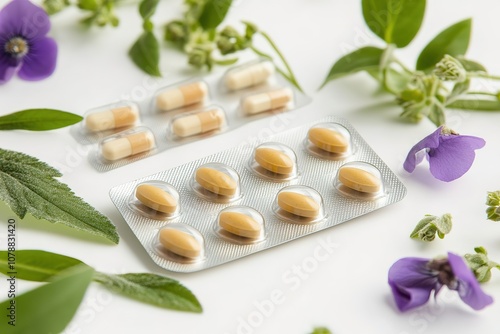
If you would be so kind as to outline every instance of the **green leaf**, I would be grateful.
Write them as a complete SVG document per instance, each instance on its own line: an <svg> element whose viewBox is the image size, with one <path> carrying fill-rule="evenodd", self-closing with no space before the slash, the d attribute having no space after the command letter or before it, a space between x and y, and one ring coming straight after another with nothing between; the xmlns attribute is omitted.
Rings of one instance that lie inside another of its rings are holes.
<svg viewBox="0 0 500 334"><path fill-rule="evenodd" d="M214 62L215 64L223 66L227 66L235 64L238 60L238 58L228 58L230 59L214 60Z"/></svg>
<svg viewBox="0 0 500 334"><path fill-rule="evenodd" d="M144 0L140 3L139 7L139 11L141 16L144 20L149 20L154 14L156 10L159 0Z"/></svg>
<svg viewBox="0 0 500 334"><path fill-rule="evenodd" d="M458 56L456 57L463 66L466 71L471 72L482 72L487 73L487 71L485 67L481 64L475 61L470 60L466 59L462 56Z"/></svg>
<svg viewBox="0 0 500 334"><path fill-rule="evenodd" d="M418 58L416 66L417 70L424 71L431 71L437 63L447 54L454 57L460 56L465 54L468 48L470 39L472 19L466 19L450 26L438 34L422 51Z"/></svg>
<svg viewBox="0 0 500 334"><path fill-rule="evenodd" d="M341 58L334 64L325 80L320 88L326 85L330 81L346 75L352 74L361 71L368 71L378 69L382 55L384 50L371 46L361 48Z"/></svg>
<svg viewBox="0 0 500 334"><path fill-rule="evenodd" d="M324 327L316 327L311 334L332 334L332 333L328 328Z"/></svg>
<svg viewBox="0 0 500 334"><path fill-rule="evenodd" d="M439 218L436 216L430 215L426 215L424 218L419 221L410 235L410 238L414 239L418 239L421 231L428 228L430 226L434 226L434 221Z"/></svg>
<svg viewBox="0 0 500 334"><path fill-rule="evenodd" d="M384 75L385 79L384 86L388 91L397 94L401 92L406 89L410 80L410 76L404 72L400 72L392 68L386 68L384 71Z"/></svg>
<svg viewBox="0 0 500 334"><path fill-rule="evenodd" d="M470 99L461 99L447 105L448 108L455 109L473 110L480 111L500 111L500 101L496 100L471 99Z"/></svg>
<svg viewBox="0 0 500 334"><path fill-rule="evenodd" d="M70 268L78 266L87 266L79 260L66 256L39 250L17 250L14 252L0 251L0 273L9 276L8 272L16 272L16 277L19 279L41 282L45 282L50 281L54 277L59 275ZM13 261L9 262L9 257L15 256Z"/></svg>
<svg viewBox="0 0 500 334"><path fill-rule="evenodd" d="M363 14L365 21L370 29L378 36L389 44L394 44L400 48L407 46L413 39L419 31L425 12L426 0L362 0L362 6Z"/></svg>
<svg viewBox="0 0 500 334"><path fill-rule="evenodd" d="M447 97L447 103L450 103L454 100L463 94L467 92L470 87L470 81L471 80L467 79L465 81L461 82L457 82L454 86L451 93Z"/></svg>
<svg viewBox="0 0 500 334"><path fill-rule="evenodd" d="M91 206L73 193L69 187L54 178L62 176L57 170L35 158L22 153L0 149L0 200L4 201L22 220L28 212L38 219L44 219L53 223L58 223L109 239L114 243L118 243L119 237L114 226L107 217L98 212Z"/></svg>
<svg viewBox="0 0 500 334"><path fill-rule="evenodd" d="M159 60L160 58L158 41L153 33L149 31L145 31L134 44L129 51L129 55L135 64L142 70L147 73L151 75L160 77L161 75L159 68Z"/></svg>
<svg viewBox="0 0 500 334"><path fill-rule="evenodd" d="M202 308L196 297L186 288L177 281L169 278L153 274L145 273L133 273L118 275L111 275L100 273L96 273L94 280L104 285L111 290L131 298L150 304L169 309L198 313L202 312Z"/></svg>
<svg viewBox="0 0 500 334"><path fill-rule="evenodd" d="M71 320L76 312L92 279L93 269L86 266L73 269L64 276L56 280L51 283L45 284L33 290L17 296L13 299L6 300L0 304L0 309L2 309L4 314L0 323L0 333L19 334L33 333L40 334L61 333ZM11 305L15 305L15 326L9 325L10 318L5 316Z"/></svg>
<svg viewBox="0 0 500 334"><path fill-rule="evenodd" d="M199 22L201 26L204 30L208 30L215 29L224 19L232 3L232 0L207 0L202 10L201 14L199 18Z"/></svg>
<svg viewBox="0 0 500 334"><path fill-rule="evenodd" d="M450 233L452 228L452 218L451 214L447 213L443 215L440 218L435 220L434 223L436 226L439 232L444 235Z"/></svg>
<svg viewBox="0 0 500 334"><path fill-rule="evenodd" d="M20 111L3 116L0 117L0 130L9 130L20 129L36 131L41 131L57 129L71 125L80 122L83 118L78 115L63 111L51 109L30 109L26 110Z"/></svg>

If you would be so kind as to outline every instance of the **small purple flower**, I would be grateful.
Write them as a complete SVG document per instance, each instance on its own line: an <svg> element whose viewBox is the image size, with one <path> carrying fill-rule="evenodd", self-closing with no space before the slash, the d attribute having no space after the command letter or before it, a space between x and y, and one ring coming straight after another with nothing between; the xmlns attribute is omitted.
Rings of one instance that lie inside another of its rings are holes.
<svg viewBox="0 0 500 334"><path fill-rule="evenodd" d="M20 78L31 81L44 79L52 74L55 70L57 54L57 45L53 39L46 37L46 35L50 29L50 22L48 16L44 10L27 0L13 0L0 11L0 84L3 84L12 78L14 74L18 73Z"/></svg>
<svg viewBox="0 0 500 334"><path fill-rule="evenodd" d="M404 163L404 169L408 172L412 173L417 165L423 160L424 156L428 159L431 173L437 179L448 182L455 180L465 174L471 167L475 157L475 150L481 148L485 145L485 141L481 138L472 136L462 136L442 126L434 132L416 144L410 151ZM422 155L421 151L425 152Z"/></svg>
<svg viewBox="0 0 500 334"><path fill-rule="evenodd" d="M480 310L493 302L492 297L484 293L481 289L478 282L473 273L462 257L452 253L448 253L448 258L437 259L411 258L403 258L394 263L389 270L388 279L397 307L401 311L407 311L425 304L429 299L433 290L435 296L443 286L447 286L450 290L454 290L458 292L461 299L467 304L475 310Z"/></svg>

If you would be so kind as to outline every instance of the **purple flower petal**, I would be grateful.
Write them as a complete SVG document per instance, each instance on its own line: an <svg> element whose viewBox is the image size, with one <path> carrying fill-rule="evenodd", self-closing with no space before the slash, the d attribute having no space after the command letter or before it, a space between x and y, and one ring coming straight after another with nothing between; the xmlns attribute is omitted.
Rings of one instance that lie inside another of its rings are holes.
<svg viewBox="0 0 500 334"><path fill-rule="evenodd" d="M393 264L389 270L388 281L390 286L397 306L400 311L406 311L424 304L428 301L432 290L439 290L440 286L436 275L431 272L428 268L429 259L419 258L402 258Z"/></svg>
<svg viewBox="0 0 500 334"><path fill-rule="evenodd" d="M422 155L417 161L417 153L425 149L431 149L439 147L439 138L443 127L439 127L437 130L423 139L414 146L412 148L408 154L403 166L407 172L412 173L415 169L416 165L422 161Z"/></svg>
<svg viewBox="0 0 500 334"><path fill-rule="evenodd" d="M24 57L22 66L19 72L19 77L25 80L31 80L31 81L43 79L51 75L55 70L57 55L57 45L53 39L49 38L35 40L31 46L29 54Z"/></svg>
<svg viewBox="0 0 500 334"><path fill-rule="evenodd" d="M475 153L474 150L482 148L485 144L484 140L480 138L471 136L449 135L442 135L440 141L440 143L438 147L429 151L429 162L431 174L437 179L448 182L455 180L465 174L471 167L475 157Z"/></svg>
<svg viewBox="0 0 500 334"><path fill-rule="evenodd" d="M45 36L50 29L50 21L48 16L44 10L27 0L13 0L4 7L0 12L0 35L9 38L13 37L15 35L19 35L29 40L37 39Z"/></svg>
<svg viewBox="0 0 500 334"><path fill-rule="evenodd" d="M19 67L20 63L14 59L9 58L5 56L0 53L0 84L3 84L10 80L17 71Z"/></svg>
<svg viewBox="0 0 500 334"><path fill-rule="evenodd" d="M478 282L470 268L466 264L462 257L452 253L448 253L448 261L458 282L457 290L461 299L467 304L475 310L480 310L494 302L491 296L484 293L480 287Z"/></svg>

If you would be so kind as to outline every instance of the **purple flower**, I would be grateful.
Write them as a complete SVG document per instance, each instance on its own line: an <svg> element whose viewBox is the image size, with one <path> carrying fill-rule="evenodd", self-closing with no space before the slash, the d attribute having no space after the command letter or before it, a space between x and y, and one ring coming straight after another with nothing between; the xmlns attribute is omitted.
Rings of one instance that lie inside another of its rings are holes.
<svg viewBox="0 0 500 334"><path fill-rule="evenodd" d="M48 16L42 8L36 6L27 0L13 0L0 11L0 85L11 79L15 73L19 73L19 77L25 80L38 80L43 79L51 75L55 69L57 54L57 45L53 39L46 37L46 35L50 29L50 22Z"/></svg>
<svg viewBox="0 0 500 334"><path fill-rule="evenodd" d="M409 172L413 172L417 164L422 161L424 156L428 159L431 173L437 179L448 182L455 180L465 174L471 167L475 157L475 150L481 148L485 145L485 141L481 138L470 136L461 136L443 126L419 142L411 149L404 163L404 169ZM423 150L424 154L419 153Z"/></svg>
<svg viewBox="0 0 500 334"><path fill-rule="evenodd" d="M492 303L494 299L482 291L476 278L471 270L467 265L462 257L452 253L448 253L448 258L437 259L411 258L403 258L394 263L389 270L388 279L397 307L401 311L406 311L420 306L426 303L429 299L432 292L436 295L443 286L447 286L450 290L456 290L463 301L475 310L479 310Z"/></svg>

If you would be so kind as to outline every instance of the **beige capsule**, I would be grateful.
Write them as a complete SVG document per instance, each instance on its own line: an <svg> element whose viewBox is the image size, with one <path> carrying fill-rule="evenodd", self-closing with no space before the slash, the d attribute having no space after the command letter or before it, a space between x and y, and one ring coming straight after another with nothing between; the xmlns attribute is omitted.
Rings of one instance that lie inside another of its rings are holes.
<svg viewBox="0 0 500 334"><path fill-rule="evenodd" d="M175 213L178 204L177 199L165 190L153 185L147 184L142 184L137 187L135 194L136 198L143 204L148 207L152 209L163 213L170 214Z"/></svg>
<svg viewBox="0 0 500 334"><path fill-rule="evenodd" d="M179 117L174 120L172 124L172 130L175 135L181 137L186 137L204 133L215 130L220 129L225 123L225 115L223 111L219 109L212 109L210 110L204 111L189 115Z"/></svg>
<svg viewBox="0 0 500 334"><path fill-rule="evenodd" d="M85 118L85 125L88 130L92 132L96 132L124 127L134 125L140 117L138 111L135 107L129 106L125 106L99 112L92 113Z"/></svg>
<svg viewBox="0 0 500 334"><path fill-rule="evenodd" d="M262 230L262 226L255 219L250 216L240 212L232 211L223 211L219 216L219 226L223 229L229 232L238 236L255 239L259 237Z"/></svg>
<svg viewBox="0 0 500 334"><path fill-rule="evenodd" d="M162 111L167 111L194 104L201 102L207 97L208 93L208 88L206 83L202 81L190 83L178 87L166 90L157 95L156 100L156 104L158 109Z"/></svg>
<svg viewBox="0 0 500 334"><path fill-rule="evenodd" d="M311 142L316 146L321 149L331 153L341 154L347 152L349 148L349 140L345 136L338 132L332 129L318 127L316 128L311 128L308 132L308 137Z"/></svg>
<svg viewBox="0 0 500 334"><path fill-rule="evenodd" d="M200 256L202 251L202 246L198 240L192 235L184 231L179 230L174 228L165 228L159 231L159 240L162 246L169 251L178 255L189 258L196 258Z"/></svg>
<svg viewBox="0 0 500 334"><path fill-rule="evenodd" d="M227 196L231 196L235 195L238 186L238 182L230 176L223 172L213 168L207 167L201 167L196 170L195 177L196 182L202 187L207 190L215 194L220 195Z"/></svg>
<svg viewBox="0 0 500 334"><path fill-rule="evenodd" d="M269 171L279 174L292 174L294 167L294 160L285 153L279 150L271 148L263 147L261 148L256 148L254 157L256 162L263 168Z"/></svg>
<svg viewBox="0 0 500 334"><path fill-rule="evenodd" d="M365 170L360 168L352 167L342 167L338 173L338 180L344 185L349 188L360 192L367 193L375 193L381 190L381 182L380 178Z"/></svg>
<svg viewBox="0 0 500 334"><path fill-rule="evenodd" d="M289 88L281 88L279 89L263 93L252 95L245 98L242 103L242 107L244 112L249 115L256 114L284 107L293 100L293 91Z"/></svg>
<svg viewBox="0 0 500 334"><path fill-rule="evenodd" d="M114 139L109 141L104 142L101 148L101 153L104 158L108 160L113 161L128 157L130 156L148 151L155 147L155 142L154 137L151 132L147 131L143 131Z"/></svg>
<svg viewBox="0 0 500 334"><path fill-rule="evenodd" d="M225 77L225 83L226 87L230 90L237 90L249 87L265 82L274 72L274 66L269 62L264 62L251 65L247 67L237 70L230 71Z"/></svg>
<svg viewBox="0 0 500 334"><path fill-rule="evenodd" d="M290 191L283 191L278 194L277 204L280 208L288 212L298 216L309 218L316 218L319 214L320 208L320 204L315 200L313 198L301 193Z"/></svg>

